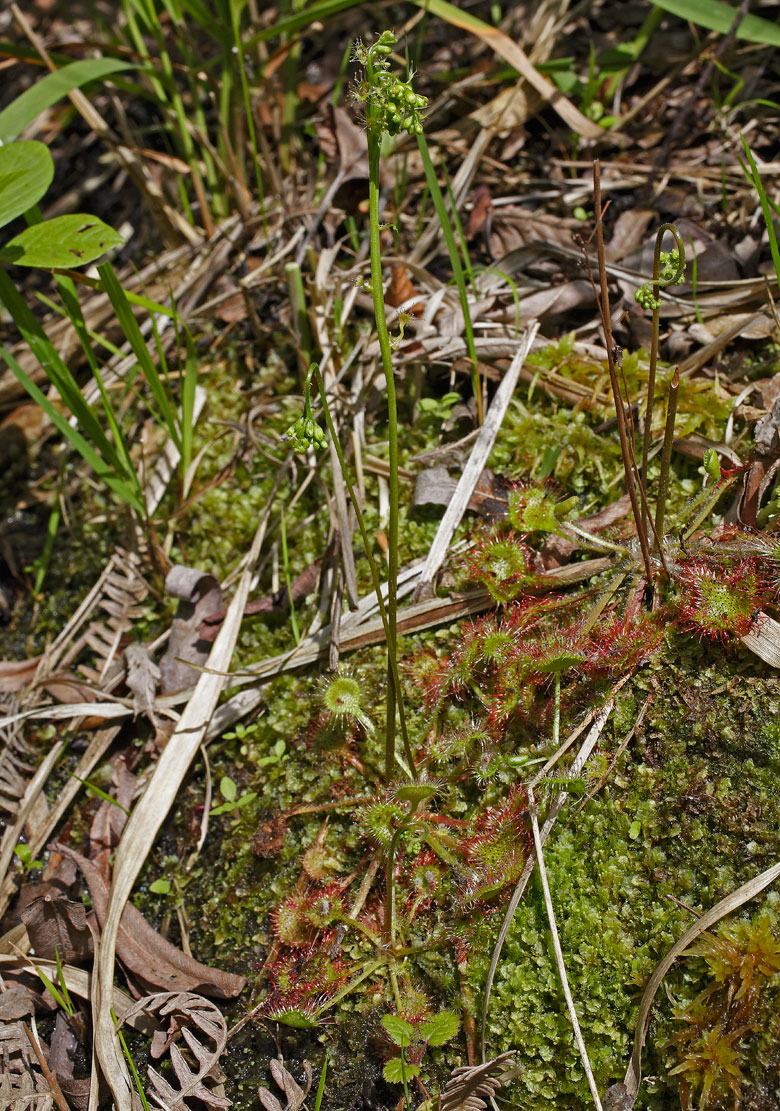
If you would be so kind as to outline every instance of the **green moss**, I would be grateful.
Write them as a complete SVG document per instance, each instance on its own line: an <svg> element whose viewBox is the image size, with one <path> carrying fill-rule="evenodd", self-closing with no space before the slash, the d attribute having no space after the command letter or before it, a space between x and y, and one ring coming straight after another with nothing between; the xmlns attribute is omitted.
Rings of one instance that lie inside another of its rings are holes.
<svg viewBox="0 0 780 1111"><path fill-rule="evenodd" d="M701 912L777 859L780 804L777 788L777 732L766 711L778 697L777 679L750 674L765 670L742 653L702 664L698 645L678 664L667 660L641 684L656 689L656 700L610 787L604 789L569 826L557 825L544 851L568 973L594 1070L602 1090L622 1078L629 1056L639 995L652 969L692 920L675 898ZM524 1072L515 1089L524 1108L572 1108L584 1106L588 1096L550 949L546 916L539 888L534 883L516 913L499 968L490 1009L489 1036L490 1052L515 1047ZM674 1061L665 1045L675 1030L670 1006L662 991L657 998L643 1069L650 1078L636 1106L662 1109L677 1106L676 1079L667 1075ZM636 693L620 699L604 747L615 746L624 727L635 719ZM671 991L690 999L694 995L686 962L678 962L667 979ZM759 1058L768 1051L764 1035L745 1048L748 1072L757 1082ZM632 837L631 823L639 822L638 836Z"/></svg>

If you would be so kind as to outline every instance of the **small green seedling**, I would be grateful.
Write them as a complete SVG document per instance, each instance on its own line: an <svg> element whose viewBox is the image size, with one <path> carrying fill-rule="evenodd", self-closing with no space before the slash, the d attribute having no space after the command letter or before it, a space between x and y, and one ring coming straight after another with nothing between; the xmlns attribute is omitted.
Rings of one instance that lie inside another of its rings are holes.
<svg viewBox="0 0 780 1111"><path fill-rule="evenodd" d="M429 414L437 420L443 423L450 418L453 407L462 400L460 394L454 392L446 393L446 394L439 399L435 398L420 398L417 403L418 410L423 414Z"/></svg>
<svg viewBox="0 0 780 1111"><path fill-rule="evenodd" d="M229 777L223 776L220 781L219 790L224 802L210 809L210 816L232 812L241 809L250 803L257 797L256 792L250 791L238 796L236 783Z"/></svg>
<svg viewBox="0 0 780 1111"><path fill-rule="evenodd" d="M46 989L61 1009L71 1018L75 1016L75 1010L65 981L65 977L58 950L55 949L55 954L58 978L60 988L58 989L42 969L36 967L36 973Z"/></svg>
<svg viewBox="0 0 780 1111"><path fill-rule="evenodd" d="M25 843L19 843L14 851L21 863L25 872L28 873L34 870L39 870L43 868L43 862L34 858L30 846Z"/></svg>

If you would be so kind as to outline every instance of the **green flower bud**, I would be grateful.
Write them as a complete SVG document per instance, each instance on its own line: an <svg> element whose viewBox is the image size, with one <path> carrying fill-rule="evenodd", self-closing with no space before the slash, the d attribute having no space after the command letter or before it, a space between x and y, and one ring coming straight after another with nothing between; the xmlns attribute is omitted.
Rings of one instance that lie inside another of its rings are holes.
<svg viewBox="0 0 780 1111"><path fill-rule="evenodd" d="M291 441L295 453L303 453L310 447L317 449L324 448L327 444L327 438L322 428L311 418L301 417L285 432L285 437Z"/></svg>

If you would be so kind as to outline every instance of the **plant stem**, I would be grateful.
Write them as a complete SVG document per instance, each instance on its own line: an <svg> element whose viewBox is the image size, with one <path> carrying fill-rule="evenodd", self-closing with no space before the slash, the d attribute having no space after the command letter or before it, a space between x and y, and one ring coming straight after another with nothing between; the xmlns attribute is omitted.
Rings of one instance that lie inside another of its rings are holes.
<svg viewBox="0 0 780 1111"><path fill-rule="evenodd" d="M679 385L679 374L676 369L669 385L669 393L660 472L655 521L655 542L660 552L661 547L668 486L670 463L673 444Z"/></svg>
<svg viewBox="0 0 780 1111"><path fill-rule="evenodd" d="M338 439L329 406L323 379L318 366L313 364L326 422L337 456L346 487L355 510L357 522L367 559L380 614L388 646L388 661L391 668L395 688L400 690L400 679L397 666L397 655L394 635L392 652L390 649L391 633L388 610L384 602L377 566L371 549L371 545L360 505L348 473L341 445ZM417 773L408 736L402 699L398 705L399 724L405 753L413 780L417 781Z"/></svg>
<svg viewBox="0 0 780 1111"><path fill-rule="evenodd" d="M379 173L381 154L381 131L371 128L370 122L368 131L369 175L369 219L371 287L377 333L386 385L388 414L389 515L388 532L388 675L385 759L385 774L388 782L393 776L395 760L396 704L401 696L396 684L397 669L396 640L397 616L398 530L399 506L397 405L389 335L386 320L383 287L379 216Z"/></svg>
<svg viewBox="0 0 780 1111"><path fill-rule="evenodd" d="M653 577L651 557L636 490L626 428L626 415L617 375L615 353L611 325L608 285L603 236L603 215L600 185L600 165L598 160L594 160L593 167L594 197L596 224L596 236L601 299L601 313L607 352L608 368L615 406L621 451L627 486L648 583L652 583Z"/></svg>

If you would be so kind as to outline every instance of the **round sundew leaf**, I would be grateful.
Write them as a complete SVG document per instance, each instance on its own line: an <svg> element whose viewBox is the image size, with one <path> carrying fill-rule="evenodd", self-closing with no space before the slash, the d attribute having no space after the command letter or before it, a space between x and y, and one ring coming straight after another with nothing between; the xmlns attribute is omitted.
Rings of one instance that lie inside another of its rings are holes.
<svg viewBox="0 0 780 1111"><path fill-rule="evenodd" d="M54 175L54 162L48 149L43 143L36 141L19 141L0 147L0 227L4 226L34 206L48 190Z"/></svg>
<svg viewBox="0 0 780 1111"><path fill-rule="evenodd" d="M584 657L577 655L572 655L562 654L562 655L535 665L536 668L540 671L553 674L560 673L570 668L580 665L583 661Z"/></svg>
<svg viewBox="0 0 780 1111"><path fill-rule="evenodd" d="M292 1008L289 1010L273 1015L274 1021L278 1022L296 1029L310 1029L315 1028L318 1024L313 1018L296 1009Z"/></svg>
<svg viewBox="0 0 780 1111"><path fill-rule="evenodd" d="M6 243L0 251L0 259L15 265L48 269L66 269L83 266L94 261L112 248L123 244L124 240L120 234L97 217L81 214L70 214L32 225Z"/></svg>
<svg viewBox="0 0 780 1111"><path fill-rule="evenodd" d="M399 787L396 793L399 800L417 804L428 800L436 794L436 787L432 784L419 784L407 784Z"/></svg>

